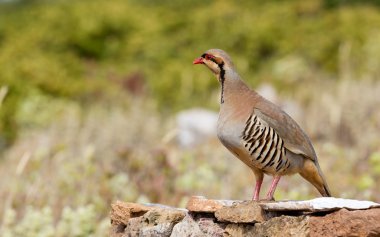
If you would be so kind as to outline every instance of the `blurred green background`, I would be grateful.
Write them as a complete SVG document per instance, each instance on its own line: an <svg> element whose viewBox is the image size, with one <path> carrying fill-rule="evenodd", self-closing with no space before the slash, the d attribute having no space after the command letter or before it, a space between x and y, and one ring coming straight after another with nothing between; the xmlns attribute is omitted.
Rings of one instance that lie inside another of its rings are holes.
<svg viewBox="0 0 380 237"><path fill-rule="evenodd" d="M2 236L106 236L109 228L108 212L113 201L154 202L183 207L190 195L201 195L218 199L250 199L254 181L251 171L235 158L214 138L190 149L183 149L176 142L176 112L199 106L218 112L219 84L206 68L192 66L192 60L210 48L222 48L231 55L240 73L248 84L255 88L265 85L272 87L279 101L289 101L299 107L297 120L312 139L331 190L335 196L380 201L380 1L337 0L233 1L185 0L181 1L125 0L0 0L0 7L0 200L0 230ZM282 179L275 195L275 199L304 199L319 196L313 187L297 176ZM267 177L262 196L270 181Z"/></svg>

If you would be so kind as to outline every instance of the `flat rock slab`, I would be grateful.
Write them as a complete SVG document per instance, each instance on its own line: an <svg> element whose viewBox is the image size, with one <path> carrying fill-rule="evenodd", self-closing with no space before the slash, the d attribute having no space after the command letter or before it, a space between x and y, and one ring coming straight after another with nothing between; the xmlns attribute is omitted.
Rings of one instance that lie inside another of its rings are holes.
<svg viewBox="0 0 380 237"><path fill-rule="evenodd" d="M186 208L187 209L192 212L200 212L213 213L220 209L221 208L227 206L231 206L235 203L237 202L241 202L243 201L224 200L220 200L206 199L205 197L201 196L192 196L188 202Z"/></svg>
<svg viewBox="0 0 380 237"><path fill-rule="evenodd" d="M239 223L256 223L265 221L265 214L262 209L258 202L250 201L243 201L245 202L235 203L230 206L225 206L219 209L215 212L215 217L216 217L218 221L222 222Z"/></svg>
<svg viewBox="0 0 380 237"><path fill-rule="evenodd" d="M329 197L325 197L317 198L309 200L301 201L258 201L226 200L220 200L208 199L202 196L192 196L188 202L186 208L187 209L192 212L201 212L214 213L220 209L226 207L230 207L234 205L245 203L250 203L250 205L254 205L259 204L264 211L270 212L293 211L319 212L324 211L331 211L340 209L344 208L350 210L360 210L380 207L380 204L370 201L365 201L348 199Z"/></svg>
<svg viewBox="0 0 380 237"><path fill-rule="evenodd" d="M322 197L320 198L316 198L311 200L299 201L285 201L262 203L260 204L263 209L267 211L307 211L312 212L331 211L340 209L344 208L350 210L360 210L372 208L380 207L379 203L368 201L364 201L348 199L329 197Z"/></svg>

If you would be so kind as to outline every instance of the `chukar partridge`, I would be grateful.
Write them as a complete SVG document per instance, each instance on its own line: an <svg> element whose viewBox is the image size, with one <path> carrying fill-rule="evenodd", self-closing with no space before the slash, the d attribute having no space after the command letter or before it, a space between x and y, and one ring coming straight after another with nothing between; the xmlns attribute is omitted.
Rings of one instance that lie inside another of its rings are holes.
<svg viewBox="0 0 380 237"><path fill-rule="evenodd" d="M201 57L195 59L192 64L204 64L215 74L221 85L220 110L217 128L217 135L222 144L239 159L252 169L256 179L256 183L253 196L253 200L259 200L259 195L262 182L265 174L273 176L273 181L267 195L266 199L273 200L273 195L281 176L298 173L313 185L320 192L322 196L331 196L330 192L323 174L318 163L316 154L309 138L294 120L277 106L264 98L254 91L249 88L242 80L235 68L228 54L220 49L210 49L204 53Z"/></svg>

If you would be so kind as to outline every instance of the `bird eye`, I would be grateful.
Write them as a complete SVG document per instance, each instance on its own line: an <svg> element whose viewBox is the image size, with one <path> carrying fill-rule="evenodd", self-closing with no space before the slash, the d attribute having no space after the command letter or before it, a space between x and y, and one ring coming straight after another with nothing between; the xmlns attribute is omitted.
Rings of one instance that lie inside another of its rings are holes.
<svg viewBox="0 0 380 237"><path fill-rule="evenodd" d="M212 55L206 54L205 57L206 60L210 60L214 57Z"/></svg>

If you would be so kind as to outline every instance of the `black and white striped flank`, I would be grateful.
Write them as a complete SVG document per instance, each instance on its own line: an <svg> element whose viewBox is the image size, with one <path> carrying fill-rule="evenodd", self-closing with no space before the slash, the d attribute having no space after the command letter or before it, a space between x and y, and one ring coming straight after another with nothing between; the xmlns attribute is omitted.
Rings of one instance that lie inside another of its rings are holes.
<svg viewBox="0 0 380 237"><path fill-rule="evenodd" d="M259 168L265 171L270 168L275 169L276 172L280 172L289 168L290 164L289 160L286 157L286 149L283 141L272 127L260 120L260 118L253 113L246 122L242 137L245 147L248 151L251 157L259 163Z"/></svg>

